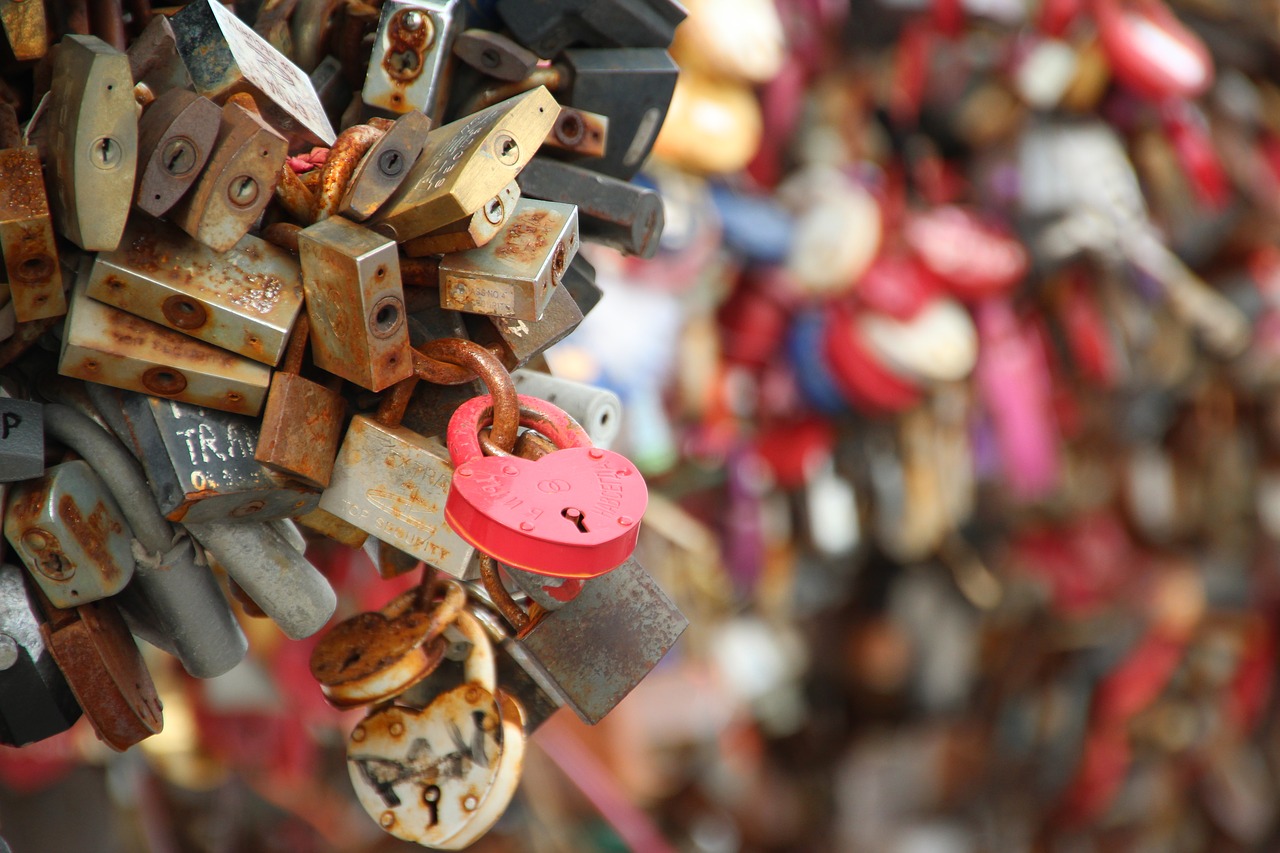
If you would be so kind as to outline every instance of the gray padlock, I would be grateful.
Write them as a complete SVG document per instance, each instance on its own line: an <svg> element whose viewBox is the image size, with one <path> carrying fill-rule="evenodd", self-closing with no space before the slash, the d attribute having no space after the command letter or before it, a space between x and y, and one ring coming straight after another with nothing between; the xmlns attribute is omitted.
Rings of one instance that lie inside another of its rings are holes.
<svg viewBox="0 0 1280 853"><path fill-rule="evenodd" d="M381 6L381 16L374 42L362 95L363 102L376 112L393 115L419 110L437 122L441 119L448 86L453 44L465 13L461 0L386 0Z"/></svg>
<svg viewBox="0 0 1280 853"><path fill-rule="evenodd" d="M656 191L602 174L580 166L536 156L516 178L525 197L577 204L580 233L583 240L603 244L642 258L651 258L656 254L665 221L661 197Z"/></svg>
<svg viewBox="0 0 1280 853"><path fill-rule="evenodd" d="M66 681L41 638L38 619L25 587L22 568L11 565L0 565L0 745L21 746L50 737L68 729L81 715L81 710Z"/></svg>
<svg viewBox="0 0 1280 853"><path fill-rule="evenodd" d="M12 398L0 388L0 483L24 480L40 476L44 469L44 453L43 408L40 403Z"/></svg>
<svg viewBox="0 0 1280 853"><path fill-rule="evenodd" d="M621 430L622 404L618 396L609 390L531 370L521 369L512 372L512 377L520 393L543 399L564 410L585 428L594 446L609 449Z"/></svg>

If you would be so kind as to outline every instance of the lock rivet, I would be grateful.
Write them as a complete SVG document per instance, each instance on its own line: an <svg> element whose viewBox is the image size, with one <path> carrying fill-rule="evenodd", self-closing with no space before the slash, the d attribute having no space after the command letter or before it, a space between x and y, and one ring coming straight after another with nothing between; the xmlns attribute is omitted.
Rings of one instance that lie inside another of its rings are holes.
<svg viewBox="0 0 1280 853"><path fill-rule="evenodd" d="M388 828L395 825L396 821L396 816L392 811L388 810L382 813L379 820L381 826Z"/></svg>
<svg viewBox="0 0 1280 853"><path fill-rule="evenodd" d="M399 737L403 735L405 731L404 723L398 721L390 724L388 731L392 737Z"/></svg>
<svg viewBox="0 0 1280 853"><path fill-rule="evenodd" d="M534 529L534 525L530 522L526 521L520 523L520 529L526 531L531 531Z"/></svg>
<svg viewBox="0 0 1280 853"><path fill-rule="evenodd" d="M48 547L49 543L47 538L43 532L38 530L29 530L23 535L22 540L25 547L33 551L43 551Z"/></svg>
<svg viewBox="0 0 1280 853"><path fill-rule="evenodd" d="M518 469L514 466L510 465L505 465L502 470L504 474L511 475L515 475L518 473Z"/></svg>
<svg viewBox="0 0 1280 853"><path fill-rule="evenodd" d="M7 634L0 633L0 671L7 670L16 664L19 658L19 647L15 639Z"/></svg>
<svg viewBox="0 0 1280 853"><path fill-rule="evenodd" d="M619 524L625 526L629 526L633 524L635 520L628 516L624 515L618 517L617 520Z"/></svg>
<svg viewBox="0 0 1280 853"><path fill-rule="evenodd" d="M604 455L603 451L598 448L593 448L589 450L589 457L593 459L601 459Z"/></svg>
<svg viewBox="0 0 1280 853"><path fill-rule="evenodd" d="M411 31L417 31L423 26L424 20L421 12L414 10L409 10L402 13L401 20L401 26L405 29Z"/></svg>
<svg viewBox="0 0 1280 853"><path fill-rule="evenodd" d="M356 742L362 742L366 739L367 733L363 725L358 725L353 731L351 735L351 739Z"/></svg>
<svg viewBox="0 0 1280 853"><path fill-rule="evenodd" d="M478 805L478 799L473 795L468 795L463 802L464 809L468 811L473 811Z"/></svg>

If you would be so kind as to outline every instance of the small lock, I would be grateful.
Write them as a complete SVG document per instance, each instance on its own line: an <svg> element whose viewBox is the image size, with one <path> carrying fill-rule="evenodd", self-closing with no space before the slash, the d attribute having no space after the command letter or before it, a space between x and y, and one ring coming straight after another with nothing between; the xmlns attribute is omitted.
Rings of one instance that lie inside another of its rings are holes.
<svg viewBox="0 0 1280 853"><path fill-rule="evenodd" d="M423 150L426 136L431 126L431 120L415 109L399 117L379 140L375 142L358 164L344 191L339 213L352 220L362 222L370 218L380 209L407 178Z"/></svg>
<svg viewBox="0 0 1280 853"><path fill-rule="evenodd" d="M10 397L4 389L0 387L0 483L13 482L39 477L44 471L44 455L43 408L40 403Z"/></svg>
<svg viewBox="0 0 1280 853"><path fill-rule="evenodd" d="M90 270L82 267L72 293L58 370L63 375L234 413L256 415L262 408L270 381L270 369L264 365L174 331L90 298L86 293Z"/></svg>
<svg viewBox="0 0 1280 853"><path fill-rule="evenodd" d="M570 277L566 274L561 285L553 289L551 297L538 320L531 322L521 319L472 314L466 316L466 323L471 339L495 350L504 366L511 370L521 367L572 333L581 323L583 315L565 282Z"/></svg>
<svg viewBox="0 0 1280 853"><path fill-rule="evenodd" d="M445 256L440 263L440 299L443 308L533 322L541 316L578 249L578 211L574 205L520 199L513 214L493 239L480 248Z"/></svg>
<svg viewBox="0 0 1280 853"><path fill-rule="evenodd" d="M208 99L183 89L171 89L146 108L139 122L139 164L134 203L137 208L153 216L164 216L197 180L212 152L221 126L222 111Z"/></svg>
<svg viewBox="0 0 1280 853"><path fill-rule="evenodd" d="M429 132L422 154L401 186L373 219L375 229L401 243L471 216L497 195L532 158L554 123L559 107L546 87L539 87Z"/></svg>
<svg viewBox="0 0 1280 853"><path fill-rule="evenodd" d="M23 570L17 566L0 564L0 744L22 746L50 737L66 730L80 718L82 711L41 635L38 612L25 587Z"/></svg>
<svg viewBox="0 0 1280 853"><path fill-rule="evenodd" d="M233 101L222 106L222 118L215 144L207 164L194 185L171 210L170 219L191 236L218 252L228 251L245 236L271 200L289 148L284 138L253 111ZM203 4L193 3L185 8L190 9Z"/></svg>
<svg viewBox="0 0 1280 853"><path fill-rule="evenodd" d="M518 182L513 181L470 216L405 242L402 246L404 253L411 257L467 251L485 245L497 236L515 212L520 195Z"/></svg>
<svg viewBox="0 0 1280 853"><path fill-rule="evenodd" d="M12 309L17 321L22 322L64 315L67 307L57 245L38 152L35 147L13 147L0 150L0 250L3 254L9 284Z"/></svg>
<svg viewBox="0 0 1280 853"><path fill-rule="evenodd" d="M337 137L306 74L226 8L213 0L196 0L182 8L172 19L178 49L190 73L197 92L219 103L238 92L248 92L260 103L267 121L288 139L288 147L299 147L306 143L331 146Z"/></svg>
<svg viewBox="0 0 1280 853"><path fill-rule="evenodd" d="M45 56L48 50L49 30L43 3L32 3L21 0L0 0L0 24L3 28L11 51L15 60L22 62L39 59Z"/></svg>
<svg viewBox="0 0 1280 853"><path fill-rule="evenodd" d="M671 43L676 28L687 16L685 9L673 0L553 0L532 4L511 0L499 0L496 11L518 41L540 56L551 57L577 43L591 46L666 47Z"/></svg>
<svg viewBox="0 0 1280 853"><path fill-rule="evenodd" d="M135 570L131 546L132 533L113 496L87 462L79 460L52 466L41 477L18 484L11 490L4 516L4 534L38 586L56 607L67 609L117 594L129 583Z"/></svg>
<svg viewBox="0 0 1280 853"><path fill-rule="evenodd" d="M461 0L387 0L383 5L362 94L363 101L370 108L396 114L418 111L438 121L442 116L449 83L453 44L464 13Z"/></svg>
<svg viewBox="0 0 1280 853"><path fill-rule="evenodd" d="M124 229L133 193L138 150L136 110L128 58L96 37L69 35L62 40L53 62L53 82L47 112L49 185L55 190L50 199L54 219L62 235L87 251L115 250Z"/></svg>
<svg viewBox="0 0 1280 853"><path fill-rule="evenodd" d="M299 249L314 361L320 368L376 392L412 375L413 364L410 352L398 251L393 241L340 217L330 217L299 232Z"/></svg>
<svg viewBox="0 0 1280 853"><path fill-rule="evenodd" d="M516 82L524 79L538 64L538 55L502 34L480 29L467 29L459 34L454 41L453 52L462 61L484 75L509 82Z"/></svg>
<svg viewBox="0 0 1280 853"><path fill-rule="evenodd" d="M275 365L283 354L291 327L303 307L300 264L289 252L248 234L228 250L220 253L168 223L135 215L126 229L118 250L97 255L87 286L88 296L137 316L264 364Z"/></svg>

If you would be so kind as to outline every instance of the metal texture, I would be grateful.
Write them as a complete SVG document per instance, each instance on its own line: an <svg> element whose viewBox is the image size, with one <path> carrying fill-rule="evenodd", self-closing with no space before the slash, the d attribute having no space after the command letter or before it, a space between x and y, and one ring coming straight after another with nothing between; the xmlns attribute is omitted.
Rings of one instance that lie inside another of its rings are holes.
<svg viewBox="0 0 1280 853"><path fill-rule="evenodd" d="M405 242L402 246L403 251L411 257L468 251L487 244L499 233L514 213L520 197L520 190L517 182L513 181L470 216Z"/></svg>
<svg viewBox="0 0 1280 853"><path fill-rule="evenodd" d="M270 380L270 368L89 298L86 292L87 276L84 272L73 290L58 370L63 375L240 414L255 415L261 410Z"/></svg>
<svg viewBox="0 0 1280 853"><path fill-rule="evenodd" d="M565 284L554 289L540 319L531 323L524 320L483 315L467 315L466 323L471 338L481 344L496 350L504 366L509 370L515 370L570 334L580 325L583 315Z"/></svg>
<svg viewBox="0 0 1280 853"><path fill-rule="evenodd" d="M622 406L620 398L610 390L532 370L517 370L512 373L512 378L520 392L546 401L564 410L585 429L594 446L608 449L621 430Z"/></svg>
<svg viewBox="0 0 1280 853"><path fill-rule="evenodd" d="M519 425L519 406L514 385L509 374L493 353L473 342L463 339L437 339L426 344L419 350L421 357L414 360L418 377L426 381L447 384L457 381L469 382L472 374L480 378L488 392L492 410L491 442L502 455L509 454L514 446ZM461 370L466 372L460 377L454 376Z"/></svg>
<svg viewBox="0 0 1280 853"><path fill-rule="evenodd" d="M336 135L306 74L228 10L212 0L194 0L172 17L178 48L190 72L196 91L220 103L238 92L251 93L262 106L266 120L287 137L292 148L308 143L332 146Z"/></svg>
<svg viewBox="0 0 1280 853"><path fill-rule="evenodd" d="M0 389L0 483L19 481L40 476L44 470L44 457L43 408L40 403L12 398Z"/></svg>
<svg viewBox="0 0 1280 853"><path fill-rule="evenodd" d="M464 10L462 0L385 0L381 7L381 15L361 97L367 106L397 114L417 110L437 121L441 118L449 85L453 43L459 28Z"/></svg>
<svg viewBox="0 0 1280 853"><path fill-rule="evenodd" d="M143 211L157 217L166 214L190 188L199 176L211 154L219 133L222 111L208 99L183 89L173 89L162 94L144 111L139 123L139 163L134 205Z"/></svg>
<svg viewBox="0 0 1280 853"><path fill-rule="evenodd" d="M673 0L498 0L497 13L519 41L540 56L551 58L575 43L596 46L665 47L671 43L676 27L688 14L681 5Z"/></svg>
<svg viewBox="0 0 1280 853"><path fill-rule="evenodd" d="M7 666L0 666L0 743L11 746L21 746L47 738L66 730L81 716L81 710L65 679L41 637L39 620L24 584L24 572L20 567L0 564L0 640L6 647Z"/></svg>
<svg viewBox="0 0 1280 853"><path fill-rule="evenodd" d="M194 338L271 366L279 362L303 303L300 265L292 254L248 234L226 252L217 252L170 224L136 215L126 230L118 250L97 255L87 287L88 296Z"/></svg>
<svg viewBox="0 0 1280 853"><path fill-rule="evenodd" d="M402 242L470 216L501 191L533 156L551 128L558 113L558 104L545 87L540 87L429 132L423 152L408 177L373 220L377 230Z"/></svg>
<svg viewBox="0 0 1280 853"><path fill-rule="evenodd" d="M320 368L376 392L410 376L413 369L406 323L397 249L393 241L337 216L305 228L298 236L314 362Z"/></svg>
<svg viewBox="0 0 1280 853"><path fill-rule="evenodd" d="M561 577L591 578L608 572L632 555L648 497L645 482L630 461L611 451L591 447L585 431L562 411L544 401L520 395L521 424L550 438L561 449L534 462L516 457L482 457L478 432L488 421L490 401L482 397L460 407L449 424L448 447L456 468L445 509L446 522L466 541L503 562L528 571Z"/></svg>
<svg viewBox="0 0 1280 853"><path fill-rule="evenodd" d="M44 57L48 49L48 25L43 3L26 0L0 0L0 22L14 58L20 62L35 60Z"/></svg>
<svg viewBox="0 0 1280 853"><path fill-rule="evenodd" d="M186 523L187 529L258 607L291 639L304 639L321 630L335 612L337 604L336 594L324 575L272 524L204 524Z"/></svg>
<svg viewBox="0 0 1280 853"><path fill-rule="evenodd" d="M53 61L53 84L47 113L49 185L55 190L49 200L60 234L87 251L114 250L123 232L133 194L137 155L137 120L133 97L133 82L127 57L96 37L69 35L63 39Z"/></svg>
<svg viewBox="0 0 1280 853"><path fill-rule="evenodd" d="M562 280L562 288L572 296L582 315L587 316L603 297L603 292L596 282L596 272L594 267L581 252L571 263ZM580 212L580 227L582 221Z"/></svg>
<svg viewBox="0 0 1280 853"><path fill-rule="evenodd" d="M502 229L491 241L479 248L446 256L440 263L441 306L450 309L535 322L542 314L578 249L578 213L574 205L534 201L522 198Z"/></svg>
<svg viewBox="0 0 1280 853"><path fill-rule="evenodd" d="M461 60L487 76L506 81L513 82L523 80L537 65L538 55L502 34L480 29L467 29L458 35L454 42L453 52Z"/></svg>
<svg viewBox="0 0 1280 853"><path fill-rule="evenodd" d="M605 157L609 127L608 116L567 106L562 106L554 126L545 143L548 149L556 149L589 158Z"/></svg>
<svg viewBox="0 0 1280 853"><path fill-rule="evenodd" d="M368 150L385 135L385 130L370 124L360 124L344 129L329 152L321 170L320 181L315 196L311 221L318 221L337 214L340 208L343 195L356 169Z"/></svg>
<svg viewBox="0 0 1280 853"><path fill-rule="evenodd" d="M177 49L177 42L173 27L165 15L153 15L142 32L129 48L128 53L133 81L142 83L159 96L173 89L190 89L192 85L191 76Z"/></svg>
<svg viewBox="0 0 1280 853"><path fill-rule="evenodd" d="M317 507L310 512L296 516L294 520L304 527L350 548L361 548L368 539L368 533L321 508Z"/></svg>
<svg viewBox="0 0 1280 853"><path fill-rule="evenodd" d="M257 115L238 103L232 102L223 106L221 123L212 155L194 186L172 209L170 219L192 236L219 252L228 251L245 236L272 198L287 154L287 142Z"/></svg>
<svg viewBox="0 0 1280 853"><path fill-rule="evenodd" d="M402 425L424 436L439 436L442 440L453 412L463 403L476 396L486 393L484 385L476 379L462 384L444 385L420 381L415 388L403 416ZM432 341L444 338L464 338L468 336L462 313L440 309L437 296L433 291L431 304L409 315L410 343L417 349Z"/></svg>
<svg viewBox="0 0 1280 853"><path fill-rule="evenodd" d="M67 306L56 240L38 152L35 147L0 149L0 250L3 254L15 317L19 323L66 314Z"/></svg>
<svg viewBox="0 0 1280 853"><path fill-rule="evenodd" d="M656 191L615 179L580 166L539 158L527 165L518 178L524 197L572 203L577 205L582 239L607 245L625 253L651 259L656 254L665 221L661 197Z"/></svg>
<svg viewBox="0 0 1280 853"><path fill-rule="evenodd" d="M250 418L166 399L132 394L123 396L122 410L130 431L129 438L144 467L159 508L167 519L187 523L246 523L290 517L314 509L320 498L313 490L267 469L254 458L259 428Z"/></svg>
<svg viewBox="0 0 1280 853"><path fill-rule="evenodd" d="M56 608L74 607L117 594L132 580L135 562L131 550L132 535L120 509L108 489L86 461L76 460L49 467L43 476L13 486L4 516L4 534L36 583Z"/></svg>
<svg viewBox="0 0 1280 853"><path fill-rule="evenodd" d="M425 144L425 138L431 127L431 120L417 110L412 110L399 117L381 138L377 140L360 161L347 183L338 212L345 217L362 222L374 215L408 177Z"/></svg>

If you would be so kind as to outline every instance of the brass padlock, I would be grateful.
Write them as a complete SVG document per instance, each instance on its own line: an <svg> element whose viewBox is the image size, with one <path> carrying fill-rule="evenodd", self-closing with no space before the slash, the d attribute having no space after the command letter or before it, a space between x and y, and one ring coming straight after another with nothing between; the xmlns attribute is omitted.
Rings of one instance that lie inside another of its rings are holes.
<svg viewBox="0 0 1280 853"><path fill-rule="evenodd" d="M447 255L440 261L440 293L442 308L531 321L539 319L578 250L577 208L573 205L521 199L503 229L488 244L473 250Z"/></svg>
<svg viewBox="0 0 1280 853"><path fill-rule="evenodd" d="M520 197L520 190L517 181L512 181L499 193L470 216L403 243L402 248L406 255L412 257L461 252L477 248L486 244L496 236L514 213Z"/></svg>
<svg viewBox="0 0 1280 853"><path fill-rule="evenodd" d="M336 135L306 74L226 8L213 0L194 0L172 17L178 49L189 70L197 92L221 103L237 92L248 92L259 102L268 122L287 137L292 148L308 143L332 146Z"/></svg>
<svg viewBox="0 0 1280 853"><path fill-rule="evenodd" d="M470 216L501 191L531 159L553 125L560 108L546 87L540 87L429 132L423 152L407 179L373 220L378 231L403 242Z"/></svg>
<svg viewBox="0 0 1280 853"><path fill-rule="evenodd" d="M461 0L387 0L381 4L381 14L361 98L368 107L396 114L419 111L437 121L442 117L450 76L453 43L465 12Z"/></svg>
<svg viewBox="0 0 1280 853"><path fill-rule="evenodd" d="M43 3L26 0L0 0L0 24L3 28L14 58L20 62L39 59L47 54L48 44L48 25Z"/></svg>
<svg viewBox="0 0 1280 853"><path fill-rule="evenodd" d="M303 308L300 265L291 253L248 234L227 251L218 252L166 222L135 214L127 228L118 250L97 255L87 286L88 296L179 332L268 365L275 365L283 354L290 330Z"/></svg>
<svg viewBox="0 0 1280 853"><path fill-rule="evenodd" d="M39 155L35 146L0 149L0 249L3 253L14 316L19 323L66 314L67 306L54 229L44 185Z"/></svg>
<svg viewBox="0 0 1280 853"><path fill-rule="evenodd" d="M340 214L356 221L363 222L375 214L407 178L423 149L432 121L415 109L399 117L386 132L368 151L357 166L346 187L339 210Z"/></svg>
<svg viewBox="0 0 1280 853"><path fill-rule="evenodd" d="M398 254L395 242L340 217L331 217L302 230L298 236L304 288L315 364L320 368L376 392L412 375L413 367L406 322Z"/></svg>
<svg viewBox="0 0 1280 853"><path fill-rule="evenodd" d="M137 155L137 116L128 57L94 36L68 35L60 43L53 62L53 81L48 107L49 183L53 188L52 211L60 233L86 251L115 250L124 229L133 195Z"/></svg>
<svg viewBox="0 0 1280 853"><path fill-rule="evenodd" d="M171 212L170 219L188 233L216 251L228 251L245 236L272 198L287 154L287 142L255 113L233 100L223 106L221 123L212 156L196 183Z"/></svg>
<svg viewBox="0 0 1280 853"><path fill-rule="evenodd" d="M138 177L134 203L141 210L158 217L168 212L195 182L211 154L219 133L222 114L220 109L208 99L183 89L173 89L161 95L145 110L139 124L139 158Z"/></svg>

